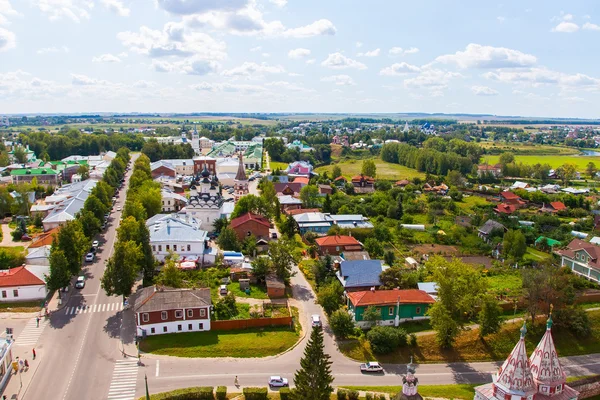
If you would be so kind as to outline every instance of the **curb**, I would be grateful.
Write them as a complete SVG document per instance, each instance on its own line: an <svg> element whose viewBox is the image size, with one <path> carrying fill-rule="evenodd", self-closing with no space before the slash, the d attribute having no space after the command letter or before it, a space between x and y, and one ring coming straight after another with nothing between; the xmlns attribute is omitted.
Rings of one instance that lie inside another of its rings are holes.
<svg viewBox="0 0 600 400"><path fill-rule="evenodd" d="M37 365L31 376L31 378L25 387L25 388L22 394L21 395L21 399L24 399L29 387L35 376L35 374L36 374L40 364L41 364L41 359L40 361Z"/></svg>

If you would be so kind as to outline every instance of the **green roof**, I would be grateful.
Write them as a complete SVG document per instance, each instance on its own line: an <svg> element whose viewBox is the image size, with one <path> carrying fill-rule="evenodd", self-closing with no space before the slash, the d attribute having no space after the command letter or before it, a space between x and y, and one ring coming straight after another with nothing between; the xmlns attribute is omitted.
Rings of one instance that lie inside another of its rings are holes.
<svg viewBox="0 0 600 400"><path fill-rule="evenodd" d="M550 247L552 247L556 245L560 245L561 243L562 242L543 236L541 236L537 238L535 242L536 245L540 243L545 239Z"/></svg>
<svg viewBox="0 0 600 400"><path fill-rule="evenodd" d="M56 175L59 173L58 172L52 169L48 168L34 168L28 169L24 168L22 169L16 169L11 171L11 175Z"/></svg>
<svg viewBox="0 0 600 400"><path fill-rule="evenodd" d="M245 160L246 159L261 159L262 157L263 146L259 143L257 143L257 144L249 146L244 155Z"/></svg>

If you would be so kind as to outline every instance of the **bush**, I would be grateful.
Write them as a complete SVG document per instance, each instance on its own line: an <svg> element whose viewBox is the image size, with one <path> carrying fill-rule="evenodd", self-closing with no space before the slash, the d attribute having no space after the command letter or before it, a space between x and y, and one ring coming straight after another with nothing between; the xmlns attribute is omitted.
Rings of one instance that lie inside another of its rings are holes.
<svg viewBox="0 0 600 400"><path fill-rule="evenodd" d="M365 400L373 400L373 394L369 392L368 391L365 395Z"/></svg>
<svg viewBox="0 0 600 400"><path fill-rule="evenodd" d="M23 265L25 262L25 257L24 253L17 248L2 248L0 251L0 269L5 269L14 268Z"/></svg>
<svg viewBox="0 0 600 400"><path fill-rule="evenodd" d="M152 398L156 400L213 400L213 387L190 387L192 388L179 389L174 391L161 393L153 395Z"/></svg>
<svg viewBox="0 0 600 400"><path fill-rule="evenodd" d="M265 387L260 388L258 387L248 387L243 389L244 400L267 400L268 398L268 389Z"/></svg>
<svg viewBox="0 0 600 400"><path fill-rule="evenodd" d="M384 394L380 394L379 396L379 400L386 400L386 396Z"/></svg>
<svg viewBox="0 0 600 400"><path fill-rule="evenodd" d="M378 326L371 329L367 334L367 338L369 341L373 352L380 354L386 354L391 352L400 346L403 346L407 344L407 334L404 329L387 326Z"/></svg>
<svg viewBox="0 0 600 400"><path fill-rule="evenodd" d="M340 400L347 400L347 391L343 389L338 389L337 392L337 399Z"/></svg>
<svg viewBox="0 0 600 400"><path fill-rule="evenodd" d="M344 309L339 309L332 313L329 319L329 323L333 332L335 336L341 339L347 338L349 336L354 333L355 327L353 320L349 313Z"/></svg>
<svg viewBox="0 0 600 400"><path fill-rule="evenodd" d="M359 392L355 390L350 390L348 393L348 400L359 400Z"/></svg>
<svg viewBox="0 0 600 400"><path fill-rule="evenodd" d="M566 329L577 336L586 337L591 335L591 325L588 314L584 309L577 307L570 306L563 309L555 310L553 314L553 317L556 327L560 329Z"/></svg>
<svg viewBox="0 0 600 400"><path fill-rule="evenodd" d="M284 387L279 390L280 399L283 400L290 400L292 399L292 395L290 389L285 387Z"/></svg>
<svg viewBox="0 0 600 400"><path fill-rule="evenodd" d="M216 392L216 399L219 400L227 400L227 387L223 386L218 386Z"/></svg>

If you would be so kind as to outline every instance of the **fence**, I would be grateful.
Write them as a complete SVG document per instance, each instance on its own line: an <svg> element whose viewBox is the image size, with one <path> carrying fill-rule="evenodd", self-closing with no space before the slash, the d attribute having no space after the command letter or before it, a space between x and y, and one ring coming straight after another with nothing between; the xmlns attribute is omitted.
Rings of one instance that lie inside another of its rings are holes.
<svg viewBox="0 0 600 400"><path fill-rule="evenodd" d="M260 327L277 326L292 326L293 317L289 316L288 317L268 318L261 318L247 319L233 320L211 321L211 330L237 330Z"/></svg>
<svg viewBox="0 0 600 400"><path fill-rule="evenodd" d="M579 380L569 383L569 386L581 393L580 394L579 399L584 399L600 395L600 375L597 375Z"/></svg>

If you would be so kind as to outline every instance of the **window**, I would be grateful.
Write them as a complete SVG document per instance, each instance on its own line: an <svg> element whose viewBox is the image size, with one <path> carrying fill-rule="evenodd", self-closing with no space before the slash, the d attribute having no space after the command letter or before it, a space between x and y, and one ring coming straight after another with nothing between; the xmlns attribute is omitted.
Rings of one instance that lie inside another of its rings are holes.
<svg viewBox="0 0 600 400"><path fill-rule="evenodd" d="M149 314L147 313L143 313L142 316L142 321L144 322L148 322L149 320Z"/></svg>
<svg viewBox="0 0 600 400"><path fill-rule="evenodd" d="M175 313L175 317L178 318L183 318L183 311L181 310L176 310Z"/></svg>
<svg viewBox="0 0 600 400"><path fill-rule="evenodd" d="M173 245L173 251L175 251L176 253L177 249L177 245Z"/></svg>
<svg viewBox="0 0 600 400"><path fill-rule="evenodd" d="M169 199L168 204L169 205L171 205L171 201Z"/></svg>
<svg viewBox="0 0 600 400"><path fill-rule="evenodd" d="M167 326L163 326L163 332L165 332L165 334L168 330Z"/></svg>
<svg viewBox="0 0 600 400"><path fill-rule="evenodd" d="M155 328L151 328L151 330L150 330L153 335L155 332Z"/></svg>
<svg viewBox="0 0 600 400"><path fill-rule="evenodd" d="M178 326L178 331L182 331L182 326L180 323Z"/></svg>
<svg viewBox="0 0 600 400"><path fill-rule="evenodd" d="M421 314L421 307L416 307L415 312L417 314Z"/></svg>
<svg viewBox="0 0 600 400"><path fill-rule="evenodd" d="M156 245L152 245L152 251L155 252L156 250Z"/></svg>
<svg viewBox="0 0 600 400"><path fill-rule="evenodd" d="M16 289L14 290L13 291L13 295L14 297L18 297L18 290Z"/></svg>
<svg viewBox="0 0 600 400"><path fill-rule="evenodd" d="M203 330L203 323L199 323L199 329L202 330Z"/></svg>
<svg viewBox="0 0 600 400"><path fill-rule="evenodd" d="M188 244L187 246L187 250L188 252L191 251L191 245Z"/></svg>
<svg viewBox="0 0 600 400"><path fill-rule="evenodd" d="M161 252L162 250L162 245L158 245L158 251Z"/></svg>
<svg viewBox="0 0 600 400"><path fill-rule="evenodd" d="M201 318L205 318L206 316L206 309L200 309L199 312L199 314Z"/></svg>
<svg viewBox="0 0 600 400"><path fill-rule="evenodd" d="M576 253L575 255L576 259L579 259L579 253Z"/></svg>
<svg viewBox="0 0 600 400"><path fill-rule="evenodd" d="M188 311L187 309L187 317L189 318L193 317L193 310L189 309Z"/></svg>
<svg viewBox="0 0 600 400"><path fill-rule="evenodd" d="M162 320L166 320L168 317L168 312L166 311L162 311L161 314L161 318Z"/></svg>
<svg viewBox="0 0 600 400"><path fill-rule="evenodd" d="M166 245L166 251L169 251L170 249L170 245Z"/></svg>
<svg viewBox="0 0 600 400"><path fill-rule="evenodd" d="M388 312L390 316L394 315L395 307L391 306L388 308Z"/></svg>
<svg viewBox="0 0 600 400"><path fill-rule="evenodd" d="M336 246L336 251L339 252L339 246Z"/></svg>
<svg viewBox="0 0 600 400"><path fill-rule="evenodd" d="M2 298L6 298L7 297L7 293L6 290L3 290L2 293Z"/></svg>
<svg viewBox="0 0 600 400"><path fill-rule="evenodd" d="M193 329L192 324L188 324L188 330L191 331Z"/></svg>

